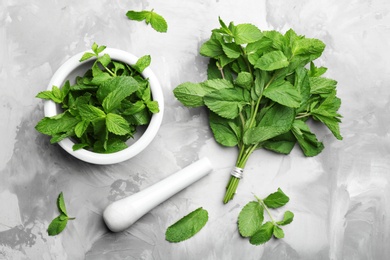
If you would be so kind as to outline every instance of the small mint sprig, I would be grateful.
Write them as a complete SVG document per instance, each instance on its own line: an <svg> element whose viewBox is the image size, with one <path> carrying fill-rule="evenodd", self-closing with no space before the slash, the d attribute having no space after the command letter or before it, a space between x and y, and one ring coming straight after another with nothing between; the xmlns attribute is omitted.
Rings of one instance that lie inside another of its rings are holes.
<svg viewBox="0 0 390 260"><path fill-rule="evenodd" d="M279 239L284 237L284 232L281 226L287 225L293 221L294 215L290 210L285 212L282 220L276 221L272 215L270 209L273 209L281 207L288 203L289 198L279 187L276 192L271 194L264 199L255 196L256 201L252 201L245 205L239 214L238 221L238 228L242 237L249 237L250 244L257 245L264 244L272 238L272 236ZM264 211L266 212L270 220L263 224L264 216Z"/></svg>
<svg viewBox="0 0 390 260"><path fill-rule="evenodd" d="M150 12L145 10L141 11L133 11L131 10L126 13L126 16L131 20L140 21L144 21L148 25L150 24L155 31L162 33L166 33L168 28L168 25L165 19L160 15L153 11L155 10L153 8Z"/></svg>
<svg viewBox="0 0 390 260"><path fill-rule="evenodd" d="M52 220L47 230L49 236L53 236L57 235L62 232L65 228L67 224L68 220L72 220L76 219L74 217L70 217L68 216L62 191L58 197L57 202L57 206L60 212L60 215Z"/></svg>

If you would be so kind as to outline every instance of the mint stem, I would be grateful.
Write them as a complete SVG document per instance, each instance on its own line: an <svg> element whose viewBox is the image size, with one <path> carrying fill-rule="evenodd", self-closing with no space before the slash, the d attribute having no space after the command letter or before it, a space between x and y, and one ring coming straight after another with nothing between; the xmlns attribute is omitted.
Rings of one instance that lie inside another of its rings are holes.
<svg viewBox="0 0 390 260"><path fill-rule="evenodd" d="M265 204L263 200L259 198L255 195L256 200L258 201L261 206L265 209L270 218L272 223L275 225L276 225L276 223L270 211L269 210L269 209Z"/></svg>

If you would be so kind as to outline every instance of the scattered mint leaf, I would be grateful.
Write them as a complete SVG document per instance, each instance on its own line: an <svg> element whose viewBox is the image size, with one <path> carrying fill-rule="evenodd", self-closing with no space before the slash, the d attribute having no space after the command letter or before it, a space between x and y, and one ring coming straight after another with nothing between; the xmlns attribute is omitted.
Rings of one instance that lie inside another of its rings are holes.
<svg viewBox="0 0 390 260"><path fill-rule="evenodd" d="M270 208L278 208L283 206L289 201L289 197L285 195L281 189L279 187L278 190L274 193L271 194L267 197L264 200L265 205Z"/></svg>
<svg viewBox="0 0 390 260"><path fill-rule="evenodd" d="M75 218L69 218L67 214L64 197L62 192L58 195L57 201L57 205L59 212L60 210L60 215L52 220L48 227L47 231L49 236L53 236L57 235L62 232L65 228L67 224L68 220L72 220Z"/></svg>
<svg viewBox="0 0 390 260"><path fill-rule="evenodd" d="M238 215L238 228L241 236L248 237L251 244L256 245L263 244L271 239L273 236L278 239L284 238L285 234L281 227L292 222L294 215L291 211L286 211L284 214L283 220L279 221L275 221L273 216L271 214L270 208L275 208L282 204L284 205L285 198L289 198L279 188L277 192L271 194L264 199L261 199L256 196L255 197L257 201L252 201L245 205ZM270 220L263 224L262 223L264 219L264 212L266 212Z"/></svg>
<svg viewBox="0 0 390 260"><path fill-rule="evenodd" d="M126 12L126 15L130 20L141 21L145 20L146 25L151 24L152 28L158 32L167 32L168 26L166 21L163 17L152 10L150 11L145 11L147 10L141 11L131 11L133 10Z"/></svg>
<svg viewBox="0 0 390 260"><path fill-rule="evenodd" d="M208 220L208 212L202 208L198 208L192 212L182 218L172 225L167 228L165 235L167 241L172 242L180 242L189 239L197 233L204 227Z"/></svg>
<svg viewBox="0 0 390 260"><path fill-rule="evenodd" d="M239 214L238 221L238 226L241 236L246 237L251 237L261 228L264 217L264 208L256 201L252 201L245 205L244 207Z"/></svg>
<svg viewBox="0 0 390 260"><path fill-rule="evenodd" d="M62 192L61 192L58 197L57 202L57 204L59 211L65 215L67 215L67 213L64 199L63 194Z"/></svg>
<svg viewBox="0 0 390 260"><path fill-rule="evenodd" d="M65 215L61 215L52 220L52 221L49 225L49 226L47 230L49 236L53 236L57 235L63 231L67 225L68 219Z"/></svg>
<svg viewBox="0 0 390 260"><path fill-rule="evenodd" d="M266 223L262 225L258 231L252 236L250 238L250 243L254 245L258 245L263 244L270 240L272 237L274 228L274 224L271 222L266 222Z"/></svg>
<svg viewBox="0 0 390 260"><path fill-rule="evenodd" d="M277 224L279 225L283 225L281 226L289 224L293 221L294 215L291 211L286 211L284 214L283 219L282 221L278 221Z"/></svg>
<svg viewBox="0 0 390 260"><path fill-rule="evenodd" d="M273 235L276 236L274 237L279 239L284 238L284 232L280 227L275 225L273 228Z"/></svg>

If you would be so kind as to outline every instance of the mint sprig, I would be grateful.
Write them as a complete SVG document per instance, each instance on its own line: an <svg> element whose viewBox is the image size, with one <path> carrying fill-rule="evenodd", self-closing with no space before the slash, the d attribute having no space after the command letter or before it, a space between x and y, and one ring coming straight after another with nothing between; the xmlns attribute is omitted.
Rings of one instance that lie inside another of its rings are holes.
<svg viewBox="0 0 390 260"><path fill-rule="evenodd" d="M126 13L126 15L130 20L139 21L144 21L148 25L150 24L154 30L158 32L165 33L168 29L168 25L166 21L162 16L158 14L152 9L151 11L144 10L142 11L135 11L131 10Z"/></svg>
<svg viewBox="0 0 390 260"><path fill-rule="evenodd" d="M282 220L276 221L270 210L284 206L289 200L288 196L279 188L276 192L271 194L262 200L255 195L256 201L252 201L245 205L239 214L238 221L238 227L240 235L244 237L249 237L250 244L257 245L264 244L274 236L275 238L280 239L285 236L284 232L281 226L287 225L293 221L294 215L290 210L285 212ZM264 212L267 213L269 220L263 224L264 216Z"/></svg>
<svg viewBox="0 0 390 260"><path fill-rule="evenodd" d="M63 193L61 192L58 197L57 201L57 205L59 212L60 210L60 215L53 219L49 225L47 231L49 236L53 236L57 235L62 232L65 228L68 222L68 220L72 220L76 219L68 216L65 204Z"/></svg>
<svg viewBox="0 0 390 260"><path fill-rule="evenodd" d="M210 127L215 139L220 145L230 147L238 147L238 156L234 166L244 169L249 158L254 151L260 149L265 149L282 154L289 154L297 143L305 156L316 156L324 149L324 145L316 136L309 127L308 120L314 120L324 124L337 139L342 140L339 125L342 117L338 112L341 102L337 96L336 81L323 76L327 69L323 67L316 67L314 61L322 55L325 45L322 41L299 35L292 29L283 34L275 30L267 31L262 31L254 25L246 23L235 25L232 21L228 25L219 18L220 28L213 29L209 39L200 46L200 55L210 58L207 72L208 80L199 83L185 82L177 86L173 91L176 98L184 105L188 107L207 107ZM240 179L233 175L229 180L223 202L227 203L234 198Z"/></svg>

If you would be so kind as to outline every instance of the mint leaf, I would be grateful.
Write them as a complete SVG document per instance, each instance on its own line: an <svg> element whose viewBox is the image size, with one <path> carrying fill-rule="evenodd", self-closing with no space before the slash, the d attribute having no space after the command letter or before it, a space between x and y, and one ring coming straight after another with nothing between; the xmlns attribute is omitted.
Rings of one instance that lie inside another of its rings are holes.
<svg viewBox="0 0 390 260"><path fill-rule="evenodd" d="M97 107L95 107L91 105L81 104L78 108L80 114L83 119L84 120L92 122L94 122L98 120L103 119L106 117L106 113L102 110Z"/></svg>
<svg viewBox="0 0 390 260"><path fill-rule="evenodd" d="M122 116L112 113L108 113L106 117L106 121L107 129L108 131L113 133L117 135L124 135L129 134L131 130L129 126L129 124Z"/></svg>
<svg viewBox="0 0 390 260"><path fill-rule="evenodd" d="M168 26L166 20L160 15L154 12L151 12L150 25L151 23L152 28L154 28L157 32L161 32L162 33L167 32L168 28Z"/></svg>
<svg viewBox="0 0 390 260"><path fill-rule="evenodd" d="M41 133L49 135L55 135L55 134L67 132L72 129L77 124L79 120L71 115L68 111L53 117L46 117L39 121L35 128L35 129Z"/></svg>
<svg viewBox="0 0 390 260"><path fill-rule="evenodd" d="M173 92L176 98L185 105L189 107L196 107L204 105L203 100L204 96L214 91L226 88L232 88L234 87L231 82L223 79L212 79L214 80L209 80L202 83L193 83L189 82L183 83L176 87Z"/></svg>
<svg viewBox="0 0 390 260"><path fill-rule="evenodd" d="M111 80L109 84L113 86L109 87L114 90L107 95L104 99L102 103L105 112L108 113L119 107L121 104L122 100L129 96L137 90L139 86L138 82L133 78L131 77L116 77Z"/></svg>
<svg viewBox="0 0 390 260"><path fill-rule="evenodd" d="M202 208L199 208L185 216L167 228L165 235L166 240L170 242L180 242L189 239L197 233L204 227L208 220L208 212Z"/></svg>
<svg viewBox="0 0 390 260"><path fill-rule="evenodd" d="M67 225L68 219L65 215L61 215L52 220L52 221L49 225L49 226L47 230L49 236L53 236L57 235L63 231Z"/></svg>
<svg viewBox="0 0 390 260"><path fill-rule="evenodd" d="M286 56L280 51L272 51L267 53L262 56L256 61L255 68L259 68L259 69L267 71L271 71L282 68L286 67L290 64Z"/></svg>
<svg viewBox="0 0 390 260"><path fill-rule="evenodd" d="M200 54L203 56L214 58L217 58L225 53L223 48L221 44L217 39L212 38L202 44L200 48Z"/></svg>
<svg viewBox="0 0 390 260"><path fill-rule="evenodd" d="M249 237L255 234L260 228L262 224L264 217L264 208L256 201L251 201L243 207L239 214L238 221L238 226L241 236L245 237Z"/></svg>
<svg viewBox="0 0 390 260"><path fill-rule="evenodd" d="M141 111L146 107L144 102L142 101L138 101L133 104L134 103L131 103L128 105L123 113L123 115L132 115L137 113Z"/></svg>
<svg viewBox="0 0 390 260"><path fill-rule="evenodd" d="M214 91L208 94L204 98L204 103L209 109L223 118L232 119L236 118L241 111L244 106L249 103L250 95L248 91L242 89L234 88L225 88L227 89L222 89Z"/></svg>
<svg viewBox="0 0 390 260"><path fill-rule="evenodd" d="M301 120L295 120L293 124L292 131L292 132L296 138L300 147L305 155L306 156L311 157L309 156L314 156L320 153L324 148L323 143L317 140L317 139L316 135L311 132L309 127L306 124L306 123Z"/></svg>
<svg viewBox="0 0 390 260"><path fill-rule="evenodd" d="M82 62L94 57L96 57L96 54L88 52L85 52L82 57L81 57L79 61Z"/></svg>
<svg viewBox="0 0 390 260"><path fill-rule="evenodd" d="M232 124L236 124L232 121L228 121L225 119L212 112L210 112L209 117L209 121L210 127L214 135L215 140L220 144L224 146L232 147L237 145L238 143L239 137L236 133L232 127ZM237 128L239 129L238 125Z"/></svg>
<svg viewBox="0 0 390 260"><path fill-rule="evenodd" d="M319 94L330 93L334 91L336 87L337 83L337 81L330 79L322 77L311 77L309 78L310 84L310 93L313 94Z"/></svg>
<svg viewBox="0 0 390 260"><path fill-rule="evenodd" d="M154 114L154 113L158 113L159 111L159 106L157 101L148 101L147 100L146 105L150 112Z"/></svg>
<svg viewBox="0 0 390 260"><path fill-rule="evenodd" d="M60 212L66 216L67 216L67 213L64 199L63 194L62 192L61 192L58 197L57 201L57 205Z"/></svg>
<svg viewBox="0 0 390 260"><path fill-rule="evenodd" d="M235 81L235 85L236 84L241 87L248 89L252 89L251 88L253 81L253 77L251 73L247 72L239 72Z"/></svg>
<svg viewBox="0 0 390 260"><path fill-rule="evenodd" d="M225 53L228 58L238 58L241 54L241 48L237 45L234 43L225 43L223 44L222 45L222 49L224 53Z"/></svg>
<svg viewBox="0 0 390 260"><path fill-rule="evenodd" d="M273 193L268 196L263 200L266 206L270 208L278 208L285 205L289 200L288 195L287 197L279 187L277 191L278 192Z"/></svg>
<svg viewBox="0 0 390 260"><path fill-rule="evenodd" d="M285 235L284 232L279 226L275 225L273 229L273 235L277 238L279 239L284 238Z"/></svg>
<svg viewBox="0 0 390 260"><path fill-rule="evenodd" d="M129 11L125 14L130 20L141 21L145 20L146 24L151 24L152 28L158 32L167 32L168 26L166 20L160 15L156 13L152 11Z"/></svg>
<svg viewBox="0 0 390 260"><path fill-rule="evenodd" d="M151 61L151 56L149 55L145 55L143 56L137 60L136 64L133 67L140 73L142 73L146 67L147 68L150 65Z"/></svg>
<svg viewBox="0 0 390 260"><path fill-rule="evenodd" d="M262 142L287 132L291 129L295 116L295 111L291 108L275 104L265 114L262 118L259 123L257 127L247 129L243 136L243 140L245 144L254 144Z"/></svg>
<svg viewBox="0 0 390 260"><path fill-rule="evenodd" d="M274 224L271 222L266 222L266 223L262 225L258 231L252 236L250 238L250 243L254 245L258 245L263 244L268 241L272 238L274 228Z"/></svg>
<svg viewBox="0 0 390 260"><path fill-rule="evenodd" d="M283 225L281 226L289 224L293 221L294 215L291 211L286 211L284 214L283 219L282 221L278 221L277 224L279 225Z"/></svg>
<svg viewBox="0 0 390 260"><path fill-rule="evenodd" d="M233 27L232 30L231 29L236 44L246 44L258 41L259 40L263 37L263 35L259 29L255 26L251 24L237 24L239 25Z"/></svg>
<svg viewBox="0 0 390 260"><path fill-rule="evenodd" d="M90 123L91 122L87 120L83 120L81 121L75 126L75 130L74 130L77 137L79 137L79 138L84 134L88 127Z"/></svg>
<svg viewBox="0 0 390 260"><path fill-rule="evenodd" d="M296 88L289 82L285 80L278 80L280 81L275 81L264 90L263 94L270 99L280 104L288 107L297 108L300 106L301 98L300 94Z"/></svg>

